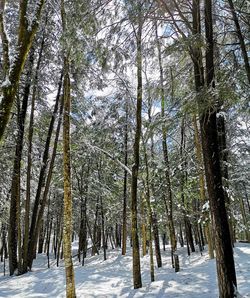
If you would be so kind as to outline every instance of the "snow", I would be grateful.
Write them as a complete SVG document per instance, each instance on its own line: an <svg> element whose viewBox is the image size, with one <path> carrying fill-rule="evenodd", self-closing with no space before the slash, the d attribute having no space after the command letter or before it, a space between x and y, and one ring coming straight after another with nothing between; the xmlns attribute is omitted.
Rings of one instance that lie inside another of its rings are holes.
<svg viewBox="0 0 250 298"><path fill-rule="evenodd" d="M209 201L207 201L207 203L206 201L202 207L203 212L204 211L208 211L209 209Z"/></svg>
<svg viewBox="0 0 250 298"><path fill-rule="evenodd" d="M226 118L227 117L227 113L223 111L221 111L217 113L216 116L217 118L221 117Z"/></svg>
<svg viewBox="0 0 250 298"><path fill-rule="evenodd" d="M11 83L8 76L6 76L5 81L1 84L1 88L7 87L6 88L10 86L11 84Z"/></svg>
<svg viewBox="0 0 250 298"><path fill-rule="evenodd" d="M202 256L197 252L188 257L186 252L186 248L179 248L179 252L181 271L176 274L170 265L170 249L169 246L163 254L163 268L155 269L156 281L150 284L149 260L149 256L141 257L141 263L143 287L137 290L133 289L131 268L132 264L131 250L126 256L122 256L120 248L108 251L108 259L103 262L103 255L89 257L86 259L85 266L82 266L74 259L75 267L76 291L78 297L90 298L97 297L132 297L136 298L143 297L165 297L174 298L178 297L193 298L214 298L218 297L215 260L209 260L206 250ZM33 271L21 276L10 277L8 276L3 277L1 262L0 291L0 297L22 298L57 297L65 297L65 280L63 262L61 261L60 266L56 268L56 260L51 260L51 269L46 269L47 263L46 255L39 255L35 261ZM244 243L237 243L234 250L238 284L238 292L245 298L250 297L250 244Z"/></svg>

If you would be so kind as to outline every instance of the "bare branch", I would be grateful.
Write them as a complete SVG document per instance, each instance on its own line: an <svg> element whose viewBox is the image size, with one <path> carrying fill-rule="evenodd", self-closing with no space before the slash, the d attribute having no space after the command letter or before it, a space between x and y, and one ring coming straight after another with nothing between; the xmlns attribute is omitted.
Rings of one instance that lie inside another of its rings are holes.
<svg viewBox="0 0 250 298"><path fill-rule="evenodd" d="M129 175L132 175L132 171L124 164L116 158L111 154L105 150L97 146L89 144L90 143L85 142L85 145L91 148L92 149L103 153L111 159L120 165L123 169L129 173Z"/></svg>

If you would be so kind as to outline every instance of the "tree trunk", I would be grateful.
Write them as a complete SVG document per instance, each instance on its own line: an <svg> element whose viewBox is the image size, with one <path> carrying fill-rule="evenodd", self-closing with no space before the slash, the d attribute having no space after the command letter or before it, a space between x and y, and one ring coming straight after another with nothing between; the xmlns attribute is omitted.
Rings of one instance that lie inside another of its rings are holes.
<svg viewBox="0 0 250 298"><path fill-rule="evenodd" d="M85 197L86 198L82 198L81 205L81 216L80 223L79 242L79 262L80 260L81 251L83 254L82 265L84 265L84 259L86 258L86 254L87 250L86 251L87 245L87 224L86 220L87 210L87 198Z"/></svg>
<svg viewBox="0 0 250 298"><path fill-rule="evenodd" d="M46 206L51 181L53 172L54 164L56 156L58 141L60 133L64 104L63 99L64 101L64 97L62 95L61 99L59 116L57 126L55 138L52 153L50 163L44 190L41 201L40 202L40 207L37 218L36 223L35 229L33 234L34 240L33 238L33 243L37 243L37 241L39 233L40 228L42 224L42 220L44 215L44 210ZM31 269L33 259L30 262L30 267Z"/></svg>
<svg viewBox="0 0 250 298"><path fill-rule="evenodd" d="M40 49L34 77L34 84L32 93L30 117L28 135L28 155L27 166L26 189L25 212L25 218L23 242L23 263L22 272L24 273L28 271L28 247L29 235L30 213L30 208L31 186L31 179L32 157L32 149L33 131L34 119L35 101L37 93L38 76L42 59L42 55L44 47L45 37L45 32L44 30Z"/></svg>
<svg viewBox="0 0 250 298"><path fill-rule="evenodd" d="M125 169L124 174L123 194L123 215L122 234L122 255L125 255L126 253L127 230L127 172ZM124 132L124 165L127 166L128 164L128 101L129 100L125 99L125 112L126 114Z"/></svg>
<svg viewBox="0 0 250 298"><path fill-rule="evenodd" d="M172 264L174 268L174 262L173 255L176 251L177 246L177 242L176 238L172 212L173 210L172 193L169 169L168 147L167 146L167 131L166 126L163 122L162 129L162 147L164 159L165 168L166 190L166 194L164 194L164 199L166 210L168 222L168 226L171 245L171 250ZM158 53L158 58L160 74L160 85L161 107L161 113L162 121L166 122L164 118L165 116L165 104L164 85L163 70L162 61L161 48L158 36L157 30L157 26L155 27L156 33L156 38Z"/></svg>
<svg viewBox="0 0 250 298"><path fill-rule="evenodd" d="M202 146L200 140L200 136L197 123L196 116L196 114L193 118L193 122L195 137L195 142L196 154L198 163L199 181L199 187L201 203L204 205L206 203L205 186L205 182L204 175L203 170L204 172L203 165L202 150ZM214 249L212 241L211 232L211 223L207 222L207 218L205 218L205 222L204 227L208 245L208 250L210 259L214 259ZM209 213L205 210L205 217L209 217Z"/></svg>
<svg viewBox="0 0 250 298"><path fill-rule="evenodd" d="M233 18L234 24L235 22L236 33L238 37L240 44L242 55L244 62L244 64L248 80L249 85L250 83L250 66L249 61L248 54L245 42L244 37L242 33L238 17L232 0L228 0L228 1Z"/></svg>
<svg viewBox="0 0 250 298"><path fill-rule="evenodd" d="M90 162L88 162L87 170L86 172L86 176L84 176L84 168L82 164L81 169L80 175L76 175L78 188L81 197L80 214L81 214L80 218L79 239L79 243L78 254L79 262L81 262L81 253L83 254L82 265L84 265L84 259L86 258L87 248L87 209L88 189L88 181L90 166ZM85 180L86 180L84 183L84 177L86 177Z"/></svg>
<svg viewBox="0 0 250 298"><path fill-rule="evenodd" d="M155 211L152 211L152 224L154 239L155 247L155 251L157 263L157 267L159 268L162 267L162 262L160 249L160 245L159 234L158 225L157 216Z"/></svg>
<svg viewBox="0 0 250 298"><path fill-rule="evenodd" d="M92 252L92 256L96 254L97 252L98 254L97 243L97 224L99 213L99 197L97 198L96 209L95 216L95 220L93 228L93 237L92 244L93 242Z"/></svg>
<svg viewBox="0 0 250 298"><path fill-rule="evenodd" d="M208 193L211 207L211 212L214 219L214 224L216 228L214 228L217 271L220 298L234 297L236 288L237 287L233 253L231 242L230 232L226 209L225 202L225 196L222 181L222 175L220 165L220 156L217 131L217 115L216 110L211 107L207 107L206 99L199 97L199 102L200 122L202 134L202 144ZM214 75L213 48L214 44L213 37L212 8L212 4L211 0L205 0L205 29L207 46L206 49L206 83L208 88L214 88ZM211 100L212 94L208 94L210 97L209 101Z"/></svg>
<svg viewBox="0 0 250 298"><path fill-rule="evenodd" d="M38 253L43 253L43 248L45 236L46 234L46 230L44 226L43 220L42 219L41 226L39 233L38 249Z"/></svg>
<svg viewBox="0 0 250 298"><path fill-rule="evenodd" d="M71 242L72 234L72 206L71 183L71 169L70 138L70 117L71 107L70 88L69 65L68 59L69 58L65 57L64 66L64 89L63 93L64 99L64 108L63 131L63 155L64 177L64 216L63 239L64 257L66 277L66 294L67 298L72 298L76 297L75 291L75 287L74 272L72 260ZM64 5L62 9L64 12Z"/></svg>
<svg viewBox="0 0 250 298"><path fill-rule="evenodd" d="M183 236L182 225L180 221L180 234L179 238L180 246L183 247L184 247L184 241Z"/></svg>
<svg viewBox="0 0 250 298"><path fill-rule="evenodd" d="M30 269L32 266L33 259L35 255L36 245L36 234L37 220L39 209L39 203L41 198L42 190L45 185L45 181L47 165L48 165L49 154L50 144L54 127L54 125L58 109L60 100L60 96L63 76L63 71L62 71L58 87L58 90L55 104L53 114L52 114L50 123L46 140L45 147L43 154L42 165L40 171L37 189L35 199L32 216L31 224L29 233L29 237L28 252L29 250L28 259L28 265Z"/></svg>
<svg viewBox="0 0 250 298"><path fill-rule="evenodd" d="M228 153L226 141L226 128L224 115L220 114L217 114L217 122L218 140L220 156L220 164L221 168L222 178L224 193L227 212L229 219L229 225L232 244L233 245L234 245L235 239L233 236L233 215L231 211L230 204L230 199L228 194L229 188L229 183L228 162ZM218 111L220 112L220 107L218 107Z"/></svg>
<svg viewBox="0 0 250 298"><path fill-rule="evenodd" d="M134 163L132 167L131 190L131 216L132 236L133 266L133 279L134 289L141 288L142 286L141 276L140 259L140 254L138 234L137 217L137 187L139 166L140 156L140 148L141 126L142 100L142 21L142 17L139 13L139 19L138 30L136 34L137 44L137 56L136 60L137 66L137 95L136 118L136 126L134 142L133 147L133 155Z"/></svg>
<svg viewBox="0 0 250 298"><path fill-rule="evenodd" d="M180 175L181 175L180 181L181 193L182 204L183 210L183 216L186 235L186 238L188 250L188 254L190 253L189 248L191 249L191 252L195 252L195 248L193 239L191 222L190 221L189 217L187 216L188 208L188 202L186 202L185 191L186 180L188 180L184 177L187 177L186 170L186 160L184 155L185 145L185 115L182 120L181 127L181 144L180 149L181 167L181 171Z"/></svg>
<svg viewBox="0 0 250 298"><path fill-rule="evenodd" d="M242 198L240 198L240 203L242 218L244 226L245 234L245 239L243 240L247 240L250 244L250 226L248 222L245 208L244 202Z"/></svg>
<svg viewBox="0 0 250 298"><path fill-rule="evenodd" d="M4 59L5 79L9 83L2 85L2 92L3 96L0 103L0 143L9 119L11 111L16 95L18 91L18 85L20 78L22 72L28 55L34 39L35 34L38 28L43 6L45 1L41 0L37 2L34 18L34 20L31 25L32 26L28 26L28 22L26 13L27 11L27 1L21 1L19 8L19 24L18 33L17 52L14 61L10 68L10 59L8 49L8 40L6 36L4 25L4 11L5 1L1 1L0 14L0 28L1 33L0 35L2 40L4 51Z"/></svg>
<svg viewBox="0 0 250 298"><path fill-rule="evenodd" d="M155 281L154 270L153 250L152 241L152 231L153 215L150 200L150 195L149 176L148 157L147 158L146 146L143 139L144 156L145 160L146 176L145 191L146 189L146 197L145 195L147 210L147 219L148 230L147 228L148 234L149 245L150 255L150 268L151 282Z"/></svg>
<svg viewBox="0 0 250 298"><path fill-rule="evenodd" d="M105 239L105 227L104 212L103 203L102 196L100 197L101 217L101 221L102 225L101 223L102 229L102 243L104 255L104 262L107 259L106 252L107 245Z"/></svg>
<svg viewBox="0 0 250 298"><path fill-rule="evenodd" d="M9 265L10 275L13 275L15 270L18 269L18 273L21 273L22 260L21 245L21 237L20 214L20 186L21 164L23 145L23 141L25 125L25 121L28 104L28 100L30 92L30 79L32 74L32 70L34 58L34 52L32 51L30 55L28 68L29 68L24 89L24 93L22 102L22 106L20 109L20 101L19 103L17 124L18 128L18 133L16 147L12 179L11 190L10 217L9 224L10 222L8 235L9 237ZM19 262L17 259L17 249L18 250Z"/></svg>
<svg viewBox="0 0 250 298"><path fill-rule="evenodd" d="M141 214L140 212L141 218L141 229L142 245L142 256L144 257L147 253L147 241L146 224L145 208L145 204L144 200L141 200Z"/></svg>

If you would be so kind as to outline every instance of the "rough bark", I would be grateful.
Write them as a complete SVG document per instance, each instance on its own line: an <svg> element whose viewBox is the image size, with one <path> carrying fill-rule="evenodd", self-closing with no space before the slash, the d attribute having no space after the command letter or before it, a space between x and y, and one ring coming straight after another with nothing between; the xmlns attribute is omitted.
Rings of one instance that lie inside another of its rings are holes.
<svg viewBox="0 0 250 298"><path fill-rule="evenodd" d="M90 166L88 163L88 167L86 171L86 182L84 182L84 168L82 165L80 175L76 175L77 177L77 182L79 191L81 198L80 214L81 214L80 220L79 237L79 243L78 254L79 262L81 262L81 253L83 254L82 263L83 266L84 264L84 259L86 258L87 248L87 209L88 189L88 181Z"/></svg>
<svg viewBox="0 0 250 298"><path fill-rule="evenodd" d="M195 252L195 248L193 239L191 222L187 214L188 210L188 204L186 196L185 198L185 193L184 191L187 180L186 177L187 177L186 170L187 165L186 164L186 159L184 155L185 145L185 117L183 117L181 127L181 141L180 152L181 166L180 181L181 195L183 211L183 216L187 243L188 253L190 253L189 247L191 250L191 252Z"/></svg>
<svg viewBox="0 0 250 298"><path fill-rule="evenodd" d="M105 224L104 215L103 200L101 195L100 200L101 216L101 220L102 236L102 243L104 255L104 262L107 258L106 253L107 243L106 245L105 234Z"/></svg>
<svg viewBox="0 0 250 298"><path fill-rule="evenodd" d="M232 245L234 245L235 239L233 231L233 215L231 211L230 200L228 193L229 189L229 182L228 161L228 152L226 138L226 125L224 115L220 113L220 107L218 107L217 122L218 139L220 158L220 162L222 177L222 178L225 200L227 211L229 223L230 233L231 237Z"/></svg>
<svg viewBox="0 0 250 298"><path fill-rule="evenodd" d="M122 255L125 255L126 253L127 230L127 172L128 171L124 170L124 174L123 193L123 215L122 234ZM125 103L125 111L126 115L125 117L124 136L124 164L127 168L128 162L128 101L126 98Z"/></svg>
<svg viewBox="0 0 250 298"><path fill-rule="evenodd" d="M144 144L144 140L143 139L144 155L146 171L146 180L145 187L146 193L145 197L147 209L147 221L148 229L147 227L149 244L150 256L150 270L151 282L155 281L154 268L153 252L152 239L152 232L153 214L152 209L150 201L150 194L149 175L149 171L148 160L145 143Z"/></svg>
<svg viewBox="0 0 250 298"><path fill-rule="evenodd" d="M242 55L244 62L246 73L248 80L249 85L250 83L250 65L249 61L248 54L244 38L240 25L238 16L235 9L234 4L232 0L228 0L229 5L235 26L236 30L236 33L238 37L240 44Z"/></svg>
<svg viewBox="0 0 250 298"><path fill-rule="evenodd" d="M133 266L133 282L135 290L142 287L141 275L140 260L140 255L138 234L137 217L137 187L139 166L140 156L140 148L141 126L142 100L142 22L140 14L139 19L138 29L136 33L137 45L137 56L136 60L137 66L137 93L136 116L136 125L134 142L133 147L133 157L134 163L132 167L131 188L131 216L132 236Z"/></svg>
<svg viewBox="0 0 250 298"><path fill-rule="evenodd" d="M26 16L27 5L28 1L20 1L19 14L19 23L18 34L17 51L16 58L11 66L9 63L8 42L6 35L3 21L4 13L4 7L5 1L3 0L0 3L0 33L2 41L4 48L4 67L6 74L5 78L9 83L2 85L2 91L3 97L0 104L0 142L1 142L5 129L10 117L10 115L14 100L18 90L18 86L20 78L22 72L28 55L34 39L35 34L38 28L43 6L45 1L41 0L37 2L37 8L35 14L34 19L30 27L28 23L28 19Z"/></svg>
<svg viewBox="0 0 250 298"><path fill-rule="evenodd" d="M34 233L34 243L37 243L37 239L39 234L40 228L42 227L42 223L44 212L46 205L48 196L53 172L54 164L56 156L57 149L59 137L61 129L61 125L63 112L64 102L63 103L64 98L62 95L61 99L59 117L57 125L56 133L55 137L54 144L51 156L50 164L49 167L46 181L44 191L42 197L40 201L40 206L38 214L35 228Z"/></svg>
<svg viewBox="0 0 250 298"><path fill-rule="evenodd" d="M23 264L22 271L23 273L27 272L28 268L28 247L29 235L30 213L30 208L31 186L31 179L32 157L32 147L34 118L35 103L37 92L38 77L41 63L42 59L42 55L44 47L45 36L45 32L44 32L39 53L38 59L35 72L34 79L34 83L32 92L31 105L30 117L28 133L28 153L27 168L26 185L26 189L25 212L25 217L23 243Z"/></svg>
<svg viewBox="0 0 250 298"><path fill-rule="evenodd" d="M233 253L231 242L230 232L225 203L225 196L222 181L222 176L220 164L220 156L217 131L217 113L216 109L208 105L203 99L199 98L200 124L201 125L203 154L208 191L211 208L211 212L214 219L214 224L216 228L214 229L216 258L219 292L220 298L234 297L237 285ZM212 4L211 0L205 0L205 30L207 46L206 49L206 84L209 89L214 87L214 64L213 60L214 54L214 50L212 12ZM214 96L211 94L207 94L207 96Z"/></svg>
<svg viewBox="0 0 250 298"><path fill-rule="evenodd" d="M70 94L70 87L69 66L67 58L65 56L64 69L64 90L63 94L64 98L64 107L63 130L63 156L64 178L64 216L63 237L64 259L65 264L66 280L66 294L67 298L72 298L76 297L75 291L75 287L74 272L72 260L71 242L72 236L72 205L71 182L71 169L70 138L70 113L71 109L70 107L71 103Z"/></svg>
<svg viewBox="0 0 250 298"><path fill-rule="evenodd" d="M193 122L195 137L195 141L196 155L198 164L199 180L199 185L200 197L201 203L204 205L206 203L205 184L204 170L203 168L202 147L200 137L200 135L197 123L196 114L193 118ZM214 258L214 249L212 241L211 230L211 223L206 220L204 226L204 228L207 240L209 256L211 260ZM207 213L206 211L204 216L209 217L208 211Z"/></svg>
<svg viewBox="0 0 250 298"><path fill-rule="evenodd" d="M157 266L158 268L162 267L162 262L160 248L159 232L158 225L157 216L156 212L152 210L152 226L154 239L155 249L155 253L157 262Z"/></svg>
<svg viewBox="0 0 250 298"><path fill-rule="evenodd" d="M31 268L32 266L33 259L35 254L36 242L36 232L37 220L39 209L39 203L41 198L43 186L45 185L46 170L48 165L49 153L50 145L53 131L60 100L61 89L63 76L63 71L62 73L59 82L57 96L56 95L56 100L53 112L50 122L47 135L44 151L43 153L42 164L40 171L37 189L33 208L32 217L29 233L29 237L28 250L29 251L28 258L28 267Z"/></svg>
<svg viewBox="0 0 250 298"><path fill-rule="evenodd" d="M21 168L22 153L26 114L28 105L28 100L30 92L30 86L32 71L34 55L33 51L30 56L28 69L21 108L19 103L17 124L18 126L18 132L16 146L13 171L11 188L10 217L10 223L8 236L9 242L9 265L10 275L13 275L15 270L18 269L18 273L21 273L22 262L21 243L21 237L20 214L20 190ZM17 253L18 251L19 261L17 258Z"/></svg>

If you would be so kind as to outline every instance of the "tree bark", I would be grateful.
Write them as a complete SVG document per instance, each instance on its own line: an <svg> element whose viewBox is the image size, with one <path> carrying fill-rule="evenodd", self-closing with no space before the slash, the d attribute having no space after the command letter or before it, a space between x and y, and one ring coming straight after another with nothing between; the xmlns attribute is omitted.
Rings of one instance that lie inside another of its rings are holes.
<svg viewBox="0 0 250 298"><path fill-rule="evenodd" d="M166 193L164 195L164 201L165 203L168 222L168 226L171 245L171 252L172 264L174 268L174 262L173 255L176 251L177 246L177 242L176 238L172 212L173 210L172 193L170 177L169 160L168 156L167 137L167 131L166 126L163 122L162 127L162 146L165 168L166 189ZM158 54L158 59L160 74L160 85L161 107L161 113L162 121L165 122L165 99L164 90L163 83L164 85L163 70L162 61L161 48L158 36L157 29L156 25L156 38Z"/></svg>
<svg viewBox="0 0 250 298"><path fill-rule="evenodd" d="M235 22L236 33L238 37L240 44L242 55L244 62L245 69L249 85L250 83L250 67L248 55L246 46L243 34L242 33L238 17L232 0L228 0L229 5L233 18L234 24Z"/></svg>
<svg viewBox="0 0 250 298"><path fill-rule="evenodd" d="M152 239L152 230L153 216L152 209L150 201L150 195L149 176L149 171L148 160L145 143L144 144L144 140L143 139L144 154L146 173L146 180L145 187L146 193L145 197L147 209L147 222L148 228L147 226L149 244L150 256L150 268L151 282L155 281L154 268L153 252Z"/></svg>
<svg viewBox="0 0 250 298"><path fill-rule="evenodd" d="M48 131L46 140L45 147L43 154L42 165L40 171L37 189L35 199L33 210L31 223L30 228L29 235L28 252L29 250L28 259L28 267L31 268L32 266L33 259L35 254L36 244L36 232L37 220L39 209L39 203L41 198L42 190L45 184L46 171L48 163L49 155L50 144L52 136L53 131L60 100L61 89L63 76L63 70L59 81L58 90L56 98L56 100Z"/></svg>
<svg viewBox="0 0 250 298"><path fill-rule="evenodd" d="M202 134L202 143L206 177L209 197L211 208L211 212L214 219L214 224L216 228L214 228L215 242L216 258L219 292L220 298L234 297L237 285L233 253L231 242L230 232L225 203L225 196L223 188L218 139L217 130L217 112L215 108L208 106L201 97L199 97L200 122ZM206 84L209 89L214 87L214 64L213 60L214 54L214 50L212 12L212 4L211 0L205 0L205 30L207 46L206 49ZM212 97L212 94L207 94L206 97L208 96Z"/></svg>
<svg viewBox="0 0 250 298"><path fill-rule="evenodd" d="M37 91L38 77L41 63L42 59L42 55L44 47L45 37L45 33L44 31L38 58L35 72L34 81L33 92L32 90L31 106L29 126L28 133L28 154L26 184L26 189L25 212L25 217L23 243L23 262L22 271L23 273L27 272L28 268L28 247L29 235L30 213L30 208L31 186L31 179L32 157L32 146L33 134L34 128L33 130L34 120L35 102Z"/></svg>
<svg viewBox="0 0 250 298"><path fill-rule="evenodd" d="M196 114L193 118L193 122L195 137L195 144L197 160L198 164L199 180L199 185L200 197L201 203L204 205L206 203L205 184L203 164L202 151L202 146L200 141L200 135L197 123ZM205 221L204 228L207 240L209 257L212 259L214 258L214 249L212 241L211 230L211 223L206 221L208 220L205 217ZM209 218L209 213L205 211L205 216Z"/></svg>
<svg viewBox="0 0 250 298"><path fill-rule="evenodd" d="M220 162L221 170L224 193L226 206L227 210L230 232L231 237L232 245L234 245L235 239L233 231L233 215L231 211L230 200L228 193L229 189L229 183L228 162L228 152L226 138L226 127L224 115L223 115L219 112L217 115L217 120L218 142L219 146ZM218 113L219 111L220 112L220 107L218 107Z"/></svg>
<svg viewBox="0 0 250 298"><path fill-rule="evenodd" d="M1 142L5 129L9 120L11 111L15 97L18 91L18 86L20 78L22 72L28 55L34 39L35 34L38 28L43 6L45 1L43 0L38 1L37 4L34 19L30 27L28 21L26 14L27 9L28 1L20 1L19 14L18 43L17 41L17 53L15 57L14 61L11 66L9 60L8 46L8 42L5 31L3 19L4 11L5 0L1 0L0 3L0 34L4 48L4 67L6 75L5 77L6 83L2 87L2 92L3 96L0 105L0 142Z"/></svg>
<svg viewBox="0 0 250 298"><path fill-rule="evenodd" d="M122 255L125 255L126 253L127 230L127 172L128 171L124 170L124 174L123 193L123 215L122 234ZM126 115L125 118L124 137L124 164L127 168L128 162L128 101L129 100L125 99L125 111Z"/></svg>
<svg viewBox="0 0 250 298"><path fill-rule="evenodd" d="M88 181L90 166L88 162L88 167L86 173L86 181L84 186L84 177L83 173L84 169L82 165L81 169L80 178L77 174L77 182L79 191L81 198L80 215L81 213L80 219L79 240L79 249L78 253L79 259L79 263L81 260L81 253L83 254L82 265L84 265L84 259L86 258L87 248L87 208L88 188Z"/></svg>
<svg viewBox="0 0 250 298"><path fill-rule="evenodd" d="M139 23L137 32L135 33L137 42L137 55L136 59L137 67L137 94L136 117L136 126L134 142L133 147L133 155L134 163L132 167L131 190L131 216L132 236L133 266L133 279L134 289L141 288L142 286L141 276L140 259L139 240L138 236L137 215L137 188L138 176L140 157L140 148L141 126L142 100L142 18L141 14L140 12L138 18Z"/></svg>
<svg viewBox="0 0 250 298"><path fill-rule="evenodd" d="M10 214L8 240L9 238L9 265L10 275L13 275L16 269L18 269L18 273L21 273L22 262L21 243L21 237L20 214L20 186L21 164L23 145L23 141L25 125L26 114L28 105L28 100L30 92L30 86L34 56L34 52L31 52L29 60L28 71L25 85L24 92L21 109L19 103L17 124L18 126L18 133L16 147L12 179L11 190ZM19 261L18 262L17 255L18 250Z"/></svg>
<svg viewBox="0 0 250 298"><path fill-rule="evenodd" d="M64 68L64 90L63 94L64 98L64 108L63 131L63 155L64 177L64 218L63 237L64 257L66 277L66 294L67 298L72 298L76 297L75 291L75 287L74 272L72 260L71 242L72 236L72 205L71 182L71 171L70 136L70 113L71 109L70 107L71 103L70 94L70 87L69 66L67 57L65 57Z"/></svg>

